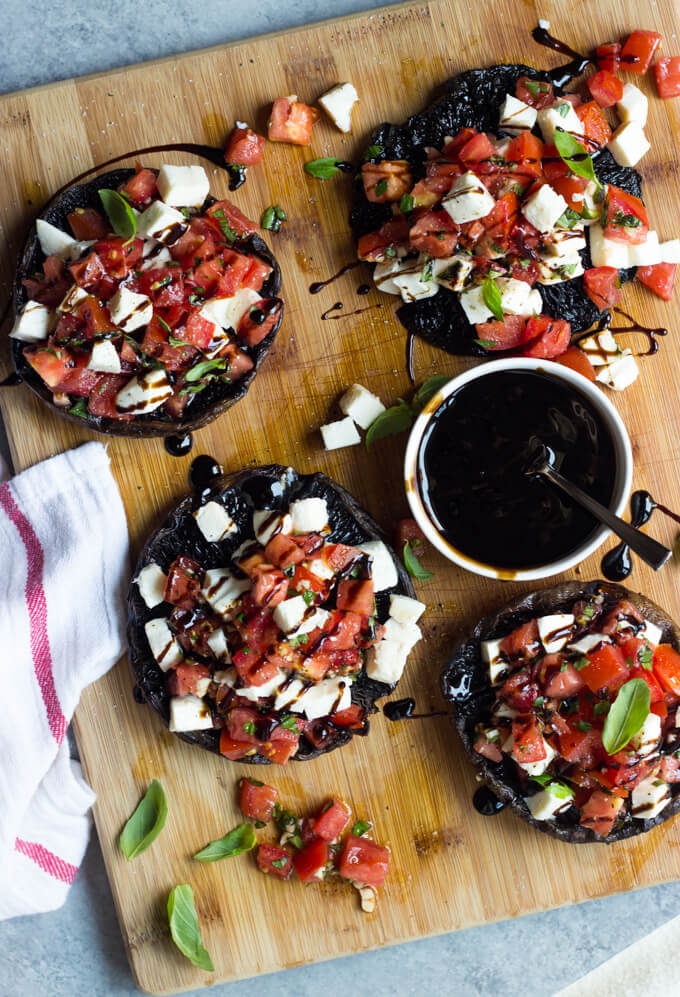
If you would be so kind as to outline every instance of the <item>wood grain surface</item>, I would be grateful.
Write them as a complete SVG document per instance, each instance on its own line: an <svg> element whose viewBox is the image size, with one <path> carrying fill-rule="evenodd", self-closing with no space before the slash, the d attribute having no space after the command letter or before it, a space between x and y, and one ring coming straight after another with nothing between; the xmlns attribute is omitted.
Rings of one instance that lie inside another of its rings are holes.
<svg viewBox="0 0 680 997"><path fill-rule="evenodd" d="M230 471L249 463L288 462L302 471L323 470L349 488L387 529L408 509L399 482L404 440L384 440L369 454L363 446L325 454L316 427L336 415L336 397L356 379L390 402L407 391L403 331L392 314L393 298L355 295L366 275L358 268L313 298L308 283L329 276L354 256L347 223L348 178L319 183L302 172L302 160L327 155L353 159L370 129L383 119L399 120L422 107L445 79L467 68L503 61L555 66L561 59L530 41L529 31L539 16L550 18L554 33L581 50L644 26L662 32L668 55L680 30L677 6L646 1L465 4L435 1L385 10L0 98L0 230L3 290L8 292L14 259L28 224L52 191L89 166L138 147L175 140L220 143L237 117L263 128L273 96L295 92L310 103L337 81L354 81L361 95L351 136L342 136L322 118L310 150L269 145L264 168L255 168L233 200L254 218L273 201L285 207L289 221L270 241L282 265L287 312L278 341L245 400L197 435L192 456L174 460L157 440L111 440L109 450L128 514L133 553L187 488L187 471L193 455L210 452ZM94 813L131 966L138 986L158 994L248 976L679 878L680 821L667 823L645 836L612 846L568 846L541 835L508 814L485 820L471 808L474 777L446 718L390 724L380 715L373 720L371 736L325 758L266 772L291 809L318 804L329 790L349 798L357 815L374 819L376 836L393 847L393 867L374 914L361 914L355 892L338 884L281 884L258 874L250 856L206 866L190 861L193 852L237 823L234 786L245 768L184 744L167 733L151 710L134 703L128 663L124 660L84 694L74 722L87 776L99 796ZM679 509L678 301L666 305L637 284L624 289L624 305L634 314L671 329L657 357L641 361L642 373L634 388L612 398L631 432L635 457L635 483ZM521 592L520 585L479 579L430 554L427 563L435 577L417 588L428 605L422 641L398 692L415 696L420 710L441 707L437 678L452 640L481 615ZM651 99L648 133L653 148L641 164L650 216L664 240L677 236L680 102ZM24 387L0 391L0 402L17 470L93 437L51 414ZM128 865L115 844L122 825L153 776L164 782L171 808L165 831L151 849ZM172 885L193 883L205 943L217 968L213 975L194 969L169 939L164 903ZM680 617L677 562L657 575L637 564L630 583ZM437 372L455 374L471 363L416 344L417 381ZM346 313L371 304L371 311L323 322L319 314L339 299ZM673 525L657 514L651 529L662 541L673 542ZM599 556L593 556L577 574L585 579L598 574ZM212 174L212 193L227 195L227 175ZM652 96L654 83L644 77L640 85Z"/></svg>

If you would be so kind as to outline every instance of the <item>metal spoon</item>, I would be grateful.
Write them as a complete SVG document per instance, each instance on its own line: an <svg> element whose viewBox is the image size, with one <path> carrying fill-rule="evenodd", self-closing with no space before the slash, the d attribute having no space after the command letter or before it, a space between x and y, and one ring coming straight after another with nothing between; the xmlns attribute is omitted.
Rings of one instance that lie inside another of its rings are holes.
<svg viewBox="0 0 680 997"><path fill-rule="evenodd" d="M552 465L556 455L547 445L539 444L529 466L524 473L529 476L541 475L568 494L571 498L586 509L596 518L607 526L641 558L655 570L659 570L673 554L670 549L617 516L604 506L585 492L562 476Z"/></svg>

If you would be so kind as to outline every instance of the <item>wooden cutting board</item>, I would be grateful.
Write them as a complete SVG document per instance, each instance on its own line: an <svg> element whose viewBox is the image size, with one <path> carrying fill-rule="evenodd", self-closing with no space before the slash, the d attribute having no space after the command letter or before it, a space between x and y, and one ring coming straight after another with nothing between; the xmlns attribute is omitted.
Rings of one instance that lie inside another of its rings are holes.
<svg viewBox="0 0 680 997"><path fill-rule="evenodd" d="M28 224L49 194L82 170L128 150L172 140L221 144L234 119L247 119L262 131L273 96L295 92L310 103L337 81L352 80L361 93L352 136L343 137L324 119L317 125L311 151L268 145L264 168L255 169L233 200L254 218L273 201L285 207L289 222L271 240L283 268L287 314L275 348L244 402L197 434L193 455L174 460L157 440L110 440L109 453L125 501L134 556L148 534L186 491L190 457L207 451L231 471L253 462L294 463L302 472L323 470L349 488L388 530L407 510L399 481L404 439L326 454L316 428L336 415L335 400L350 382L361 381L390 403L409 389L404 364L405 335L392 314L393 299L374 293L357 298L356 287L367 275L356 269L313 298L308 283L331 275L354 256L346 219L349 179L319 182L302 173L302 160L328 155L353 159L371 127L385 118L399 121L425 104L438 84L463 69L503 61L553 65L561 60L531 41L529 31L539 16L551 18L554 33L580 50L643 26L661 31L671 55L680 24L671 4L618 1L602 6L587 2L463 4L432 1L372 13L0 98L2 278L8 291L14 258ZM234 787L245 769L172 738L151 711L134 703L128 664L122 659L110 674L85 691L74 722L87 776L98 794L95 817L132 970L139 987L157 994L231 980L679 878L680 820L663 825L643 837L610 846L566 846L525 826L509 813L487 820L471 809L475 778L446 718L390 724L380 714L372 722L372 734L323 759L267 772L291 810L317 805L330 790L347 797L359 817L374 819L377 838L393 847L393 869L373 915L361 914L354 891L334 883L308 887L271 881L256 872L251 856L207 866L190 861L191 854L238 822ZM636 462L635 483L680 509L677 433L680 295L667 305L637 285L623 292L629 311L672 330L657 357L641 361L642 375L633 388L613 400L630 429ZM430 607L424 621L425 639L412 659L398 695L415 695L420 710L442 707L437 680L451 642L478 617L519 593L520 585L479 579L430 554L427 563L435 577L417 588ZM680 102L652 99L648 132L653 148L642 164L650 213L664 240L677 236ZM0 392L17 471L93 435L54 417L23 387ZM153 776L164 782L171 810L165 831L152 848L128 866L116 846L118 832ZM194 887L205 942L217 969L212 975L193 968L170 942L164 905L171 886L187 881ZM637 565L631 583L679 617L678 566L673 562L659 576ZM417 379L461 370L470 363L417 343ZM672 543L676 530L659 515L651 528L660 539ZM338 300L344 301L345 318L321 322L320 313ZM227 195L226 174L212 175L213 193ZM585 580L599 573L596 555L577 574ZM651 97L653 85L646 77L641 84Z"/></svg>

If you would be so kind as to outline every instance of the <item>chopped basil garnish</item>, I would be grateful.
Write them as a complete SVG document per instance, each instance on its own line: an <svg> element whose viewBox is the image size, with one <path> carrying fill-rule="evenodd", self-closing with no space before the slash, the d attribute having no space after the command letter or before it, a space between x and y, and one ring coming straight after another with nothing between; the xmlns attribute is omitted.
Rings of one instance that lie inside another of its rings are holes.
<svg viewBox="0 0 680 997"><path fill-rule="evenodd" d="M625 214L622 210L618 209L610 223L616 227L622 227L635 228L640 227L643 223L640 218L633 214Z"/></svg>
<svg viewBox="0 0 680 997"><path fill-rule="evenodd" d="M271 861L272 866L280 870L284 869L287 863L288 859L286 858L278 858L280 859L275 859Z"/></svg>
<svg viewBox="0 0 680 997"><path fill-rule="evenodd" d="M214 862L227 858L237 856L253 849L256 843L256 839L252 825L247 822L236 827L220 839L213 841L193 856L197 860L203 862Z"/></svg>
<svg viewBox="0 0 680 997"><path fill-rule="evenodd" d="M409 575L417 580L427 580L433 577L432 573L423 568L415 556L412 549L410 541L407 540L404 544L402 554L404 564Z"/></svg>
<svg viewBox="0 0 680 997"><path fill-rule="evenodd" d="M263 213L261 219L261 228L275 232L279 232L283 223L286 219L285 211L278 205L271 205Z"/></svg>
<svg viewBox="0 0 680 997"><path fill-rule="evenodd" d="M484 302L497 320L503 321L503 311L500 293L494 280L489 273L482 284L482 295Z"/></svg>
<svg viewBox="0 0 680 997"><path fill-rule="evenodd" d="M242 725L242 727L245 733L253 737L255 733L255 725L253 721L248 721Z"/></svg>
<svg viewBox="0 0 680 997"><path fill-rule="evenodd" d="M494 340L478 339L474 339L473 342L477 345L485 349L490 349L495 347L499 344Z"/></svg>
<svg viewBox="0 0 680 997"><path fill-rule="evenodd" d="M422 270L421 276L421 280L425 283L431 282L433 275L433 263L431 259L428 259L425 263Z"/></svg>
<svg viewBox="0 0 680 997"><path fill-rule="evenodd" d="M167 909L169 925L172 938L178 949L190 960L192 964L206 971L214 972L214 967L210 956L203 945L200 928L194 902L194 896L192 888L187 883L173 888L168 897Z"/></svg>
<svg viewBox="0 0 680 997"><path fill-rule="evenodd" d="M570 107L570 103L563 103L557 106L557 110L561 117L566 117L569 113Z"/></svg>
<svg viewBox="0 0 680 997"><path fill-rule="evenodd" d="M221 207L214 212L213 217L217 219L221 230L224 237L230 244L238 240L239 234L229 223Z"/></svg>
<svg viewBox="0 0 680 997"><path fill-rule="evenodd" d="M647 670L652 670L652 663L653 653L650 645L647 641L644 647L641 648L638 653L638 659L643 668Z"/></svg>
<svg viewBox="0 0 680 997"><path fill-rule="evenodd" d="M372 827L372 823L367 821L357 821L354 825L352 829L352 835L357 836L362 836L368 832Z"/></svg>
<svg viewBox="0 0 680 997"><path fill-rule="evenodd" d="M549 775L545 774L537 776L530 776L531 780L549 790L552 795L559 799L570 799L574 794L570 787L560 781L555 779Z"/></svg>
<svg viewBox="0 0 680 997"><path fill-rule="evenodd" d="M129 203L115 190L105 188L98 191L100 199L109 220L116 235L126 240L125 245L129 244L135 237L137 230L137 222L136 217Z"/></svg>
<svg viewBox="0 0 680 997"><path fill-rule="evenodd" d="M381 196L387 193L387 179L383 178L376 184L375 191L376 195Z"/></svg>
<svg viewBox="0 0 680 997"><path fill-rule="evenodd" d="M650 688L644 680L639 678L634 678L625 683L620 689L617 696L612 705L606 718L602 734L603 745L609 755L617 754L641 729L650 711Z"/></svg>
<svg viewBox="0 0 680 997"><path fill-rule="evenodd" d="M298 718L293 716L289 716L281 721L281 726L287 729L292 731L297 732L298 728Z"/></svg>
<svg viewBox="0 0 680 997"><path fill-rule="evenodd" d="M573 662L575 668L580 671L581 670L589 665L589 660L586 656L581 656Z"/></svg>
<svg viewBox="0 0 680 997"><path fill-rule="evenodd" d="M222 358L202 361L195 365L187 371L184 378L187 383L191 384L200 380L208 374L214 376L219 372L224 371L226 366L226 360Z"/></svg>
<svg viewBox="0 0 680 997"><path fill-rule="evenodd" d="M578 720L575 725L577 729L581 732L586 733L592 728L592 724L588 723L589 722L582 720Z"/></svg>
<svg viewBox="0 0 680 997"><path fill-rule="evenodd" d="M73 406L68 409L69 414L74 415L80 418L87 420L89 419L89 413L87 403L84 398L79 398Z"/></svg>
<svg viewBox="0 0 680 997"><path fill-rule="evenodd" d="M569 229L574 227L579 222L582 220L582 216L572 209L568 207L563 214L557 221L558 226Z"/></svg>
<svg viewBox="0 0 680 997"><path fill-rule="evenodd" d="M288 642L290 645L294 647L307 644L310 636L306 633L302 633L295 637L290 638Z"/></svg>
<svg viewBox="0 0 680 997"><path fill-rule="evenodd" d="M119 840L119 846L128 861L135 858L149 847L156 839L164 827L168 812L167 801L162 785L157 780L153 780L144 796L122 830Z"/></svg>
<svg viewBox="0 0 680 997"><path fill-rule="evenodd" d="M363 161L368 161L377 157L381 155L384 150L382 146L376 145L370 145L367 150Z"/></svg>
<svg viewBox="0 0 680 997"><path fill-rule="evenodd" d="M404 215L412 211L414 206L414 197L410 194L404 194L401 198L399 204L399 209Z"/></svg>
<svg viewBox="0 0 680 997"><path fill-rule="evenodd" d="M302 593L303 599L307 606L311 605L314 600L314 596L313 592L309 589L304 589Z"/></svg>
<svg viewBox="0 0 680 997"><path fill-rule="evenodd" d="M604 715L608 713L611 706L610 702L607 700L603 700L593 705L593 712L595 716L599 716Z"/></svg>
<svg viewBox="0 0 680 997"><path fill-rule="evenodd" d="M314 177L322 180L326 180L331 178L341 171L339 164L343 161L333 157L326 157L306 162L304 165L305 172Z"/></svg>

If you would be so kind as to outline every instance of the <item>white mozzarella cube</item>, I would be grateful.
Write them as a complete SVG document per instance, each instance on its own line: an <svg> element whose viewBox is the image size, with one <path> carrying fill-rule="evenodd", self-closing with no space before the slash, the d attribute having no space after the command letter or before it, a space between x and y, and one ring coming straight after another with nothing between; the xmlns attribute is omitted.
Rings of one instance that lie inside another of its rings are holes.
<svg viewBox="0 0 680 997"><path fill-rule="evenodd" d="M508 277L500 277L495 282L501 298L501 306L504 313L520 315L526 314L527 302L531 288L527 282Z"/></svg>
<svg viewBox="0 0 680 997"><path fill-rule="evenodd" d="M525 218L537 229L541 232L550 232L559 218L563 215L568 206L567 201L547 183L541 186L538 190L523 202L521 211Z"/></svg>
<svg viewBox="0 0 680 997"><path fill-rule="evenodd" d="M541 131L544 143L548 145L554 144L554 136L557 129L572 133L577 137L583 134L583 126L572 104L567 101L563 101L553 106L539 110L537 116L537 122Z"/></svg>
<svg viewBox="0 0 680 997"><path fill-rule="evenodd" d="M157 187L162 199L165 203L174 207L201 207L209 193L209 180L205 170L202 166L195 165L187 166L177 166L163 165L159 171L157 179Z"/></svg>
<svg viewBox="0 0 680 997"><path fill-rule="evenodd" d="M164 601L164 593L167 577L158 564L152 563L145 566L134 580L138 587L140 595L148 608L153 608Z"/></svg>
<svg viewBox="0 0 680 997"><path fill-rule="evenodd" d="M310 615L303 619L299 626L289 636L292 638L298 637L303 634L309 633L318 628L323 629L328 622L331 616L330 612L321 608L316 608Z"/></svg>
<svg viewBox="0 0 680 997"><path fill-rule="evenodd" d="M354 422L351 417L348 416L343 419L322 425L320 429L324 447L328 451L354 445L361 443L361 438Z"/></svg>
<svg viewBox="0 0 680 997"><path fill-rule="evenodd" d="M567 281L583 275L584 270L580 256L571 258L567 257L563 258L549 257L543 258L538 261L538 267L539 273L538 282L543 285L548 285Z"/></svg>
<svg viewBox="0 0 680 997"><path fill-rule="evenodd" d="M131 291L126 286L120 286L118 290L108 303L110 316L115 326L129 333L148 324L153 316L153 303L148 296Z"/></svg>
<svg viewBox="0 0 680 997"><path fill-rule="evenodd" d="M398 642L382 639L369 648L367 655L366 672L369 678L389 684L397 683L402 676L408 656L408 648Z"/></svg>
<svg viewBox="0 0 680 997"><path fill-rule="evenodd" d="M285 600L278 604L273 612L273 619L281 631L285 634L287 634L296 629L301 623L307 609L307 604L302 596L296 596Z"/></svg>
<svg viewBox="0 0 680 997"><path fill-rule="evenodd" d="M281 512L276 510L256 510L253 514L253 528L255 536L258 541L262 546L266 546L273 536L279 533L290 535L293 531L293 522L290 514Z"/></svg>
<svg viewBox="0 0 680 997"><path fill-rule="evenodd" d="M602 366L607 364L620 355L621 350L612 334L608 331L605 331L596 336L590 336L583 340L579 341L579 348L589 357L590 361L593 366Z"/></svg>
<svg viewBox="0 0 680 997"><path fill-rule="evenodd" d="M527 129L532 129L536 123L537 117L537 110L514 96L507 93L500 109L499 127L505 131L515 134Z"/></svg>
<svg viewBox="0 0 680 997"><path fill-rule="evenodd" d="M72 311L90 296L84 289L74 284L69 290L58 306L58 311L64 313Z"/></svg>
<svg viewBox="0 0 680 997"><path fill-rule="evenodd" d="M557 753L547 741L543 737L543 744L546 750L546 757L534 763L523 763L518 762L519 766L531 776L536 776L544 774L555 757L557 757Z"/></svg>
<svg viewBox="0 0 680 997"><path fill-rule="evenodd" d="M145 251L142 261L135 267L141 272L164 267L170 264L173 259L169 250L161 243L157 243L153 240L146 240L144 244ZM148 252L145 250L149 247Z"/></svg>
<svg viewBox="0 0 680 997"><path fill-rule="evenodd" d="M538 618L537 622L539 635L547 654L559 653L566 644L573 631L574 618L572 614L554 614Z"/></svg>
<svg viewBox="0 0 680 997"><path fill-rule="evenodd" d="M270 679L261 685L255 686L238 686L238 695L243 697L253 702L273 696L285 680L286 676L282 670L278 669L276 674Z"/></svg>
<svg viewBox="0 0 680 997"><path fill-rule="evenodd" d="M661 738L661 718L656 714L650 712L646 718L640 731L632 737L627 747L634 750L640 757L645 757L653 753L659 745Z"/></svg>
<svg viewBox="0 0 680 997"><path fill-rule="evenodd" d="M212 653L219 662L230 663L231 657L227 640L226 635L222 629L216 629L206 641Z"/></svg>
<svg viewBox="0 0 680 997"><path fill-rule="evenodd" d="M648 108L648 99L644 93L637 87L630 83L624 84L622 96L616 105L619 118L624 123L635 122L641 127L645 126L647 120Z"/></svg>
<svg viewBox="0 0 680 997"><path fill-rule="evenodd" d="M439 285L435 280L423 280L423 269L421 268L414 272L409 272L405 271L397 272L392 278L392 282L397 288L404 302L408 303L414 301L428 298L433 296L439 292Z"/></svg>
<svg viewBox="0 0 680 997"><path fill-rule="evenodd" d="M326 500L317 496L293 501L290 506L289 511L292 523L292 534L320 533L328 528L328 512Z"/></svg>
<svg viewBox="0 0 680 997"><path fill-rule="evenodd" d="M401 623L411 623L416 624L426 609L426 604L412 598L394 592L390 597L390 616L395 620Z"/></svg>
<svg viewBox="0 0 680 997"><path fill-rule="evenodd" d="M402 644L409 653L422 638L422 632L416 623L402 623L389 616L384 626L384 640Z"/></svg>
<svg viewBox="0 0 680 997"><path fill-rule="evenodd" d="M90 359L88 363L88 368L95 371L104 373L117 374L121 373L121 364L120 357L113 343L109 340L104 340L95 343L92 348Z"/></svg>
<svg viewBox="0 0 680 997"><path fill-rule="evenodd" d="M233 666L227 669L213 672L213 680L219 685L226 685L230 687L234 687L239 680L239 674Z"/></svg>
<svg viewBox="0 0 680 997"><path fill-rule="evenodd" d="M356 424L366 431L371 424L381 413L385 411L385 407L378 397L359 384L354 383L345 393L340 400L339 406L344 415L351 417Z"/></svg>
<svg viewBox="0 0 680 997"><path fill-rule="evenodd" d="M524 800L532 816L537 820L545 820L552 819L561 811L569 807L574 797L574 792L563 784L549 783L543 790Z"/></svg>
<svg viewBox="0 0 680 997"><path fill-rule="evenodd" d="M39 217L36 221L36 230L40 247L45 256L55 255L65 259L73 252L78 242L74 237Z"/></svg>
<svg viewBox="0 0 680 997"><path fill-rule="evenodd" d="M456 224L462 224L487 216L496 204L494 199L482 182L473 172L468 171L454 181L452 188L442 201L442 206Z"/></svg>
<svg viewBox="0 0 680 997"><path fill-rule="evenodd" d="M240 288L233 297L223 298L211 298L203 306L200 311L201 317L224 329L232 329L236 330L240 321L249 311L251 307L261 300L261 294L250 288Z"/></svg>
<svg viewBox="0 0 680 997"><path fill-rule="evenodd" d="M638 819L649 819L655 817L662 812L671 801L671 794L669 785L653 776L643 780L632 789L631 806L632 816Z"/></svg>
<svg viewBox="0 0 680 997"><path fill-rule="evenodd" d="M472 256L460 253L448 258L432 260L432 277L436 283L447 288L455 293L461 292L464 288L467 280L474 268Z"/></svg>
<svg viewBox="0 0 680 997"><path fill-rule="evenodd" d="M542 312L543 302L540 292L537 288L532 288L526 302L526 315L537 315Z"/></svg>
<svg viewBox="0 0 680 997"><path fill-rule="evenodd" d="M497 701L496 707L493 707L493 712L496 719L500 718L503 719L514 719L519 715L519 711L510 707L508 704L503 701Z"/></svg>
<svg viewBox="0 0 680 997"><path fill-rule="evenodd" d="M292 710L295 712L302 712L297 708L300 701L301 694L306 686L302 680L296 678L285 684L285 688L278 692L275 701L274 708L277 712L285 710Z"/></svg>
<svg viewBox="0 0 680 997"><path fill-rule="evenodd" d="M182 649L169 628L167 619L157 618L148 621L145 625L145 633L152 653L160 668L164 671L179 664L183 660L184 656Z"/></svg>
<svg viewBox="0 0 680 997"><path fill-rule="evenodd" d="M632 385L639 375L639 369L635 358L630 350L624 350L621 356L599 370L595 379L612 390L621 391Z"/></svg>
<svg viewBox="0 0 680 997"><path fill-rule="evenodd" d="M228 569L220 568L206 571L202 591L203 595L215 612L223 616L230 614L243 594L251 588L251 579L238 579Z"/></svg>
<svg viewBox="0 0 680 997"><path fill-rule="evenodd" d="M673 239L660 244L660 249L661 261L667 263L676 264L680 263L680 239Z"/></svg>
<svg viewBox="0 0 680 997"><path fill-rule="evenodd" d="M370 570L375 592L379 592L397 585L398 581L397 569L389 550L382 541L370 541L365 543L357 545L358 549L369 556L371 560Z"/></svg>
<svg viewBox="0 0 680 997"><path fill-rule="evenodd" d="M10 338L32 343L44 341L48 336L53 319L53 311L37 301L27 301L27 303L22 312L17 318L10 333Z"/></svg>
<svg viewBox="0 0 680 997"><path fill-rule="evenodd" d="M356 89L352 83L346 82L336 86L319 98L318 102L341 132L346 133L351 132L351 119L352 111L359 97Z"/></svg>
<svg viewBox="0 0 680 997"><path fill-rule="evenodd" d="M591 633L585 635L577 640L568 644L568 650L574 651L582 655L586 654L590 651L602 644L611 642L609 636L599 633Z"/></svg>
<svg viewBox="0 0 680 997"><path fill-rule="evenodd" d="M464 312L469 322L473 325L485 322L494 316L484 300L481 284L462 291L459 300Z"/></svg>
<svg viewBox="0 0 680 997"><path fill-rule="evenodd" d="M236 524L223 505L215 501L209 501L193 513L194 518L203 536L210 542L218 542L237 529Z"/></svg>
<svg viewBox="0 0 680 997"><path fill-rule="evenodd" d="M662 629L658 625L645 619L643 628L638 632L637 636L641 639L646 639L654 647L661 643L663 635Z"/></svg>
<svg viewBox="0 0 680 997"><path fill-rule="evenodd" d="M652 266L662 262L662 258L661 247L659 243L658 233L653 230L649 230L645 242L636 245L630 244L628 248L629 266Z"/></svg>
<svg viewBox="0 0 680 997"><path fill-rule="evenodd" d="M606 239L601 225L597 224L589 228L589 247L593 267L607 266L621 269L629 266L629 247L627 243Z"/></svg>
<svg viewBox="0 0 680 997"><path fill-rule="evenodd" d="M162 405L173 393L166 371L162 369L150 369L142 375L135 376L118 392L115 402L116 408L123 413L143 414L153 411Z"/></svg>
<svg viewBox="0 0 680 997"><path fill-rule="evenodd" d="M634 120L621 125L617 128L607 146L609 150L618 164L625 167L634 167L639 161L651 148L651 144L647 139L642 127Z"/></svg>
<svg viewBox="0 0 680 997"><path fill-rule="evenodd" d="M324 679L309 688L291 708L292 712L304 712L309 720L318 719L346 709L351 705L351 679L339 677L341 678Z"/></svg>
<svg viewBox="0 0 680 997"><path fill-rule="evenodd" d="M414 265L413 261L402 261L396 258L390 258L376 264L373 274L374 283L378 289L386 293L397 294L401 293L393 279L394 275L405 269L410 272L414 272Z"/></svg>
<svg viewBox="0 0 680 997"><path fill-rule="evenodd" d="M481 642L481 659L489 665L489 671L490 681L492 685L499 684L502 678L506 675L509 663L506 657L500 648L501 640L487 640Z"/></svg>
<svg viewBox="0 0 680 997"><path fill-rule="evenodd" d="M174 244L189 226L183 214L160 200L152 202L139 217L137 224L138 236L151 238L168 246Z"/></svg>
<svg viewBox="0 0 680 997"><path fill-rule="evenodd" d="M212 715L209 708L202 700L192 695L180 697L171 697L170 702L170 713L169 728L170 732L186 732L209 729L213 727Z"/></svg>
<svg viewBox="0 0 680 997"><path fill-rule="evenodd" d="M586 248L586 241L584 229L578 225L570 229L557 228L551 234L550 242L546 244L546 257L550 256L573 259L578 253Z"/></svg>

